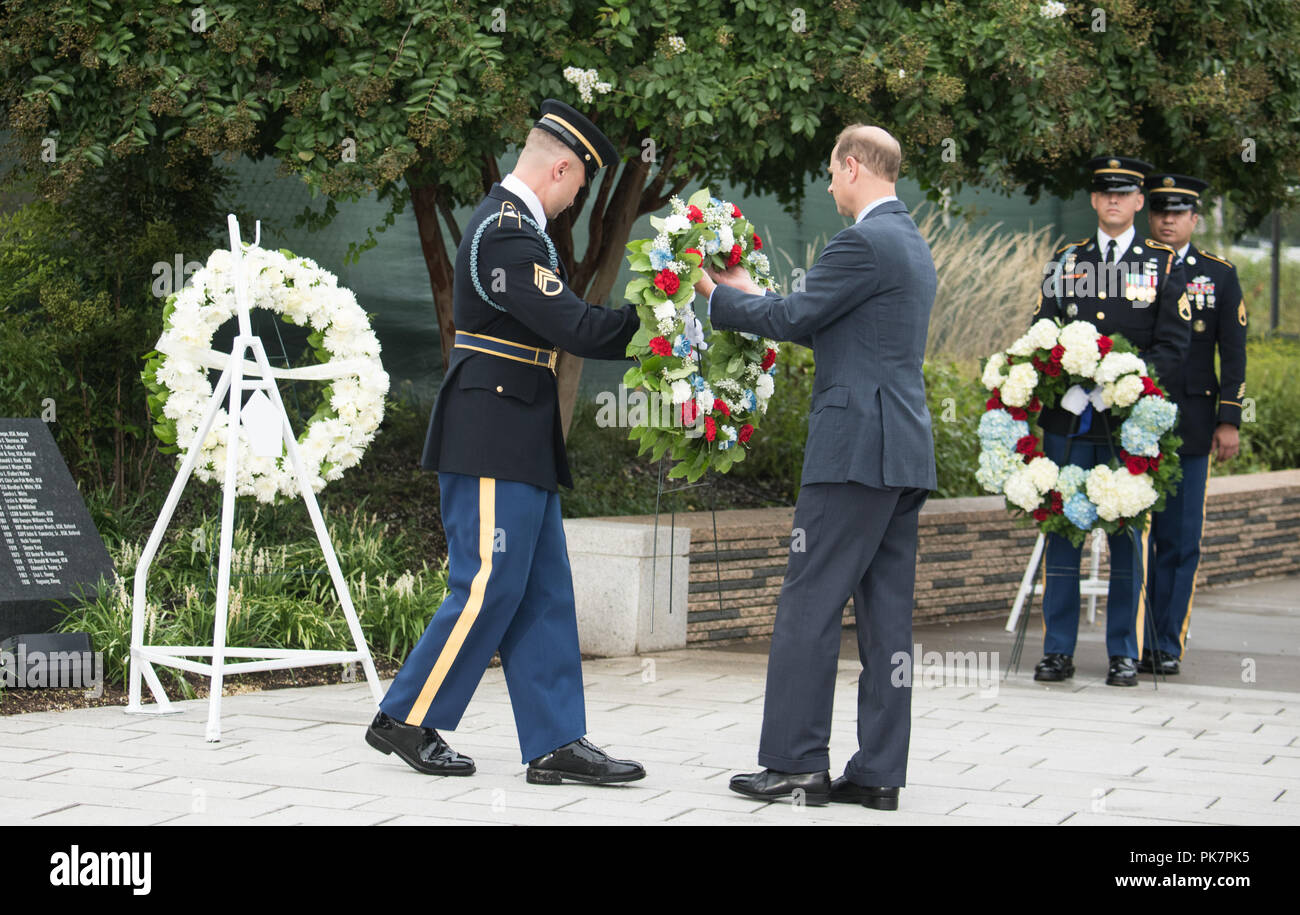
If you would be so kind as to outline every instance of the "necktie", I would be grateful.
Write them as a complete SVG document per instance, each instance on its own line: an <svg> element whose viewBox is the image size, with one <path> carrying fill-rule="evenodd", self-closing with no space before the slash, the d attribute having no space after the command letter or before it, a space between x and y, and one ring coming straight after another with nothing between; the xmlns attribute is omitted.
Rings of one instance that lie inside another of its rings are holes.
<svg viewBox="0 0 1300 915"><path fill-rule="evenodd" d="M1116 250L1117 244L1114 239L1110 239L1107 246L1106 263L1114 263L1116 260Z"/></svg>

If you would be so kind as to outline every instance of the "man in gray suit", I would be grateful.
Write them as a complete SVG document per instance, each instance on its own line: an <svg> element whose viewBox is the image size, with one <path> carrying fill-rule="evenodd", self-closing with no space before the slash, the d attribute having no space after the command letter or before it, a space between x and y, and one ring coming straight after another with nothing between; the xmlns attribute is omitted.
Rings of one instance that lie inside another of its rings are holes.
<svg viewBox="0 0 1300 915"><path fill-rule="evenodd" d="M898 809L899 788L904 785L910 733L911 631L919 510L936 483L933 442L921 368L937 281L930 249L894 192L901 159L899 143L883 129L859 124L844 129L831 154L829 190L840 214L857 220L832 239L805 278L805 289L783 296L762 293L740 266L700 281L696 290L709 298L713 327L748 332L812 347L817 361L810 424L787 570L778 605L770 652L758 762L765 771L732 777L731 789L759 799L793 796L812 806L838 800L884 810ZM828 749L843 607L853 595L862 670L858 692L858 749L840 778L830 781Z"/></svg>

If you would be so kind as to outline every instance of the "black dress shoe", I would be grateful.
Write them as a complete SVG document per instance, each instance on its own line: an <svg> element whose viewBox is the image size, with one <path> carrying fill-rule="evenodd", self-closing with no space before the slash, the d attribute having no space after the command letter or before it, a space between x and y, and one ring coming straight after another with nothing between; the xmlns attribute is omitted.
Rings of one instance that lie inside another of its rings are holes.
<svg viewBox="0 0 1300 915"><path fill-rule="evenodd" d="M857 785L842 776L832 780L830 788L830 801L840 803L855 803L878 810L898 810L900 789L896 787L869 787Z"/></svg>
<svg viewBox="0 0 1300 915"><path fill-rule="evenodd" d="M1134 659L1122 656L1111 656L1106 685L1129 687L1137 686L1137 663Z"/></svg>
<svg viewBox="0 0 1300 915"><path fill-rule="evenodd" d="M736 775L730 781L731 790L750 797L768 800L795 795L796 790L803 793L799 795L806 806L824 806L829 803L831 788L829 774L826 770L810 773L786 773L766 769L760 772Z"/></svg>
<svg viewBox="0 0 1300 915"><path fill-rule="evenodd" d="M1157 672L1166 676L1179 674L1180 670L1180 663L1178 658L1172 654L1157 650L1153 652L1148 649L1143 651L1143 656L1137 665L1137 672L1142 673L1150 673Z"/></svg>
<svg viewBox="0 0 1300 915"><path fill-rule="evenodd" d="M420 773L436 775L467 776L474 774L475 765L472 759L453 750L434 729L411 725L396 720L379 710L366 731L366 740L368 744L385 754L395 753Z"/></svg>
<svg viewBox="0 0 1300 915"><path fill-rule="evenodd" d="M1064 680L1073 676L1075 671L1071 655L1053 653L1045 655L1035 667L1034 680L1051 682Z"/></svg>
<svg viewBox="0 0 1300 915"><path fill-rule="evenodd" d="M638 780L645 777L644 767L638 762L615 759L583 737L530 761L526 774L526 781L533 784L560 784L565 781L587 784L613 784Z"/></svg>

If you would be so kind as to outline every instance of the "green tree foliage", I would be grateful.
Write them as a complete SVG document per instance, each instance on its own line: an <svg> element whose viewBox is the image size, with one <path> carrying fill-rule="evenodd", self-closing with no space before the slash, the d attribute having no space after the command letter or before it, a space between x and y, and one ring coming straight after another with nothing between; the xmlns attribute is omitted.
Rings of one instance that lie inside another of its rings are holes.
<svg viewBox="0 0 1300 915"><path fill-rule="evenodd" d="M334 201L377 191L398 212L412 202L446 349L452 330L450 253L461 236L452 207L474 202L498 175L498 158L524 138L541 100L551 95L581 105L619 146L622 164L608 170L550 227L577 290L593 302L608 299L636 216L662 209L670 195L695 184L727 180L796 204L808 177L822 170L835 135L847 121L878 122L900 136L906 171L934 193L968 184L1063 194L1083 186L1080 159L1120 149L1171 169L1204 175L1253 221L1282 201L1300 168L1300 63L1290 51L1300 43L1300 7L1287 0L1111 0L1063 6L1022 0L792 4L750 0L557 0L497 6L442 0L265 3L159 4L154 0L14 1L0 14L0 125L12 134L21 173L35 178L43 195L67 194L100 169L157 145L176 161L225 152L275 157L328 199L322 219L332 217ZM563 72L567 66L593 70L611 89L583 103ZM571 403L580 362L562 362L561 386ZM585 209L587 250L575 251L572 229ZM53 138L58 159L41 159Z"/></svg>

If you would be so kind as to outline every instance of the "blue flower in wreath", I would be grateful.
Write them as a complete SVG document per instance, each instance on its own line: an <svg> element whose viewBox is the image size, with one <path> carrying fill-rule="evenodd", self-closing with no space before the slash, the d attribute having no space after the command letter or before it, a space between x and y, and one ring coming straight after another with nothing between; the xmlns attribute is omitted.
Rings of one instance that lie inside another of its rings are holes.
<svg viewBox="0 0 1300 915"><path fill-rule="evenodd" d="M649 253L651 265L655 271L660 271L667 268L669 264L674 260L671 252L663 248L653 247Z"/></svg>
<svg viewBox="0 0 1300 915"><path fill-rule="evenodd" d="M1091 502L1083 492L1077 492L1064 503L1063 512L1066 518L1079 529L1086 531L1091 530L1098 518L1096 506Z"/></svg>
<svg viewBox="0 0 1300 915"><path fill-rule="evenodd" d="M703 376L697 372L691 375L688 379L696 393L702 392L708 386L707 382Z"/></svg>
<svg viewBox="0 0 1300 915"><path fill-rule="evenodd" d="M757 403L754 392L750 389L746 388L743 392L741 398L741 405L745 410L752 411L756 409Z"/></svg>
<svg viewBox="0 0 1300 915"><path fill-rule="evenodd" d="M692 347L690 343L683 334L678 334L673 341L672 352L674 356L685 357L689 355L692 351Z"/></svg>
<svg viewBox="0 0 1300 915"><path fill-rule="evenodd" d="M1177 407L1170 401L1159 397L1147 396L1138 401L1121 427L1121 442L1125 449L1133 454L1152 458L1160 453L1159 440L1163 434L1173 428L1177 417Z"/></svg>
<svg viewBox="0 0 1300 915"><path fill-rule="evenodd" d="M981 417L978 429L978 434L984 451L999 446L1014 452L1017 442L1029 433L1028 422L1021 420L1013 420L1009 412L999 409L986 411Z"/></svg>

